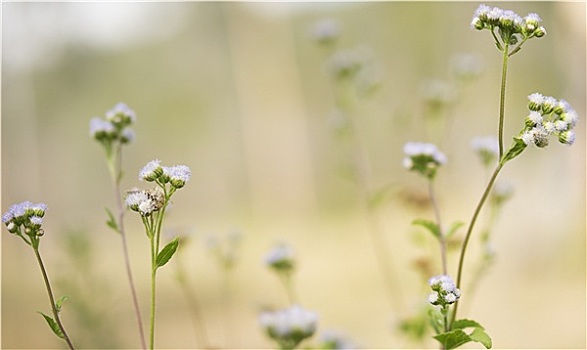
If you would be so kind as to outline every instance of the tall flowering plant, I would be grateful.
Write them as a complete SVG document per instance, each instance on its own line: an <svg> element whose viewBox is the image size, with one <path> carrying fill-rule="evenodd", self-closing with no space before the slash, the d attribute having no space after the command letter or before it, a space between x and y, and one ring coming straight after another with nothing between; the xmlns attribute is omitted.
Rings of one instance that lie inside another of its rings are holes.
<svg viewBox="0 0 587 350"><path fill-rule="evenodd" d="M518 53L529 39L545 37L546 29L540 25L541 19L535 12L522 17L512 11L484 5L480 5L473 16L471 27L478 30L490 30L496 48L502 53L502 70L498 119L497 143L488 138L474 140L474 147L480 155L485 166L489 167L494 163L494 169L468 224L465 236L461 246L456 277L456 282L449 276L446 255L446 241L462 223L456 223L445 229L442 225L439 211L432 185L439 167L446 163L446 158L434 145L422 143L407 143L404 148L405 153L404 166L422 176L428 181L429 193L435 216L435 221L419 219L413 222L430 231L439 241L442 264L442 274L430 278L428 282L431 292L428 297L429 303L435 307L430 313L430 322L436 334L434 338L446 349L453 349L471 341L478 342L487 348L492 346L491 338L479 323L470 319L456 319L461 293L465 257L469 241L480 213L490 195L499 174L507 162L513 160L529 147L544 148L549 145L550 138L555 137L561 143L570 147L575 141L575 129L579 116L567 101L538 93L533 93L528 96L528 112L523 119L523 125L508 148L504 148L504 135L503 130L505 114L506 81L509 58Z"/></svg>

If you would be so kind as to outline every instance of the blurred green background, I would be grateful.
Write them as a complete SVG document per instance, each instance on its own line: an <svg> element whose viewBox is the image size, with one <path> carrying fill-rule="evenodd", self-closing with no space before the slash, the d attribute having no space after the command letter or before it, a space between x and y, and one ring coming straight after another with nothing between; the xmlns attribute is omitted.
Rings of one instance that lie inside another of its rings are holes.
<svg viewBox="0 0 587 350"><path fill-rule="evenodd" d="M41 250L58 295L69 295L61 317L79 348L135 348L139 346L119 238L105 226L105 208L115 205L102 148L89 137L88 122L122 100L137 112L136 141L125 149L123 190L142 185L135 174L150 160L160 158L164 165L187 164L193 171L192 180L176 196L166 224L170 232L190 235L176 259L160 271L156 344L161 348L195 348L203 345L195 335L190 309L174 277L181 260L195 291L211 346L223 348L272 348L258 325L258 314L263 307L285 307L287 299L278 279L263 265L263 257L277 241L293 245L299 262L294 286L303 306L320 314L319 330L333 329L344 333L359 346L369 348L438 347L429 339L423 343L411 341L395 329L399 321L417 311L428 293L413 262L424 256L434 256L433 273L440 273L433 240L409 224L415 217L432 218L422 180L402 169L402 147L406 141L436 141L450 160L440 172L436 185L444 221L469 220L487 177L469 146L471 137L496 133L501 59L488 32L468 28L478 3L456 2L312 3L63 3L2 3L2 212L14 203L28 200L49 204ZM514 185L516 195L508 202L493 234L497 260L471 300L463 289L461 316L479 320L493 338L495 348L585 348L585 95L585 2L516 2L497 5L524 15L531 11L540 14L549 35L529 42L510 61L506 115L506 141L518 132L526 115L526 96L536 91L568 100L580 115L575 146L568 148L554 142L545 150L531 148L505 168L500 177ZM387 298L355 187L341 174L349 152L332 130L333 101L325 50L311 38L312 25L322 18L336 19L342 31L338 46L367 52L377 66L381 86L357 106L357 131L372 164L371 183L377 188L391 184L390 199L378 208L403 300L400 309L392 307ZM31 249L2 229L2 348L61 348L36 311L49 312L49 305ZM485 67L480 78L466 86L460 102L450 113L450 124L439 137L425 128L421 92L423 81L448 78L451 58L460 52L480 55ZM148 241L135 214L126 215L132 262L145 323L148 319ZM206 247L206 236L242 232L238 263L229 281ZM479 255L479 234L473 237L467 261L473 266ZM449 268L455 275L457 254L450 255Z"/></svg>

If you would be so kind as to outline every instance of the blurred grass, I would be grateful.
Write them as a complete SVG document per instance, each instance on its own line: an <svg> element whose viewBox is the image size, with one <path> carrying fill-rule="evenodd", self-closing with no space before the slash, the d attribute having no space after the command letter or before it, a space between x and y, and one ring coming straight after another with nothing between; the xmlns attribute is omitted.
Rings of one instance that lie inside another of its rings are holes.
<svg viewBox="0 0 587 350"><path fill-rule="evenodd" d="M423 80L446 77L450 57L457 52L481 53L487 67L482 77L467 89L464 100L455 110L443 147L450 161L437 180L444 221L467 220L484 184L484 175L469 149L470 138L495 132L496 124L500 61L489 34L467 27L477 3L384 3L140 3L123 5L128 14L147 6L153 10L134 30L165 28L170 14L182 12L177 32L164 38L130 40L124 45L108 49L76 36L76 28L59 16L90 12L105 19L123 8L121 3L3 3L2 142L2 209L25 199L49 204L41 250L59 294L70 295L62 315L73 338L81 347L135 348L138 344L119 240L105 225L104 206L114 206L102 150L88 135L88 121L122 100L138 113L137 141L125 150L123 189L140 185L135 174L148 161L157 157L167 164L188 164L194 173L192 181L176 196L167 224L195 232L194 240L181 253L196 288L212 344L219 347L257 348L271 346L258 327L257 316L262 306L282 306L287 303L277 279L262 266L262 258L275 241L287 241L295 247L301 262L295 285L304 306L320 313L319 329L340 329L360 345L367 348L418 347L391 329L400 316L388 304L353 186L339 175L347 154L333 136L327 121L332 105L323 51L312 42L308 33L315 20L332 16L342 25L341 47L368 46L382 69L382 89L360 106L360 132L373 164L373 183L378 186L393 183L392 200L379 209L406 297L405 311L415 311L426 294L419 276L410 266L413 260L436 251L426 239L423 248L414 244L412 218L432 216L428 211L407 206L397 195L406 186L417 191L422 184L400 167L404 142L425 139L418 92ZM494 348L585 348L585 29L585 3L500 3L519 13L538 12L549 32L545 38L528 42L512 60L508 80L506 136L518 131L525 112L525 96L535 91L569 100L582 118L577 129L577 142L570 150L554 144L545 150L531 149L505 169L501 178L515 183L515 196L507 205L493 238L499 257L470 305L463 299L463 314L480 321L494 338ZM31 252L16 237L2 233L2 348L61 348L35 311L49 308ZM174 282L172 264L160 273L157 345L163 348L192 348L198 345L183 296ZM236 228L245 234L240 261L234 273L235 296L229 311L223 297L223 275L202 242L207 233L222 233ZM148 244L137 218L127 215L131 255L145 317L148 313ZM46 48L30 66L10 58L10 54L30 45ZM74 244L83 244L86 261L70 253ZM229 340L225 331L228 314L237 326ZM45 27L28 26L40 16ZM466 260L473 262L478 252L473 250ZM97 332L87 331L93 321ZM456 253L449 266L456 267Z"/></svg>

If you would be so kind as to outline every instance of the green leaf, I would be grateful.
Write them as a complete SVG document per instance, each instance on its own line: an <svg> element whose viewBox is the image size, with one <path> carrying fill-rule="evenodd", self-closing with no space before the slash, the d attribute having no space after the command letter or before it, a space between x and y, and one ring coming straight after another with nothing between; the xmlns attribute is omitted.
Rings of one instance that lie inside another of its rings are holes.
<svg viewBox="0 0 587 350"><path fill-rule="evenodd" d="M108 215L109 219L106 223L108 227L109 227L115 231L115 232L120 233L120 230L117 223L115 218L111 211L107 208L105 208L106 211Z"/></svg>
<svg viewBox="0 0 587 350"><path fill-rule="evenodd" d="M42 315L55 335L62 339L66 339L63 333L54 319L47 315L42 312L38 311L38 313Z"/></svg>
<svg viewBox="0 0 587 350"><path fill-rule="evenodd" d="M486 349L490 349L492 346L492 341L488 334L481 328L475 328L473 332L470 335L471 340L481 343Z"/></svg>
<svg viewBox="0 0 587 350"><path fill-rule="evenodd" d="M62 306L63 302L69 299L69 297L65 295L56 300L56 309L58 312L61 311Z"/></svg>
<svg viewBox="0 0 587 350"><path fill-rule="evenodd" d="M442 344L446 350L454 349L473 340L469 337L469 335L460 329L458 329L437 335L433 337Z"/></svg>
<svg viewBox="0 0 587 350"><path fill-rule="evenodd" d="M438 225L435 223L431 221L422 219L417 219L412 222L413 225L418 225L423 227L429 230L437 239L441 239L441 231Z"/></svg>
<svg viewBox="0 0 587 350"><path fill-rule="evenodd" d="M522 138L513 137L514 143L510 147L507 152L503 155L501 161L500 161L502 165L504 164L508 161L513 159L523 152L524 150L527 146L521 139Z"/></svg>
<svg viewBox="0 0 587 350"><path fill-rule="evenodd" d="M454 221L446 232L446 236L447 238L453 235L458 229L464 225L464 223L460 221Z"/></svg>
<svg viewBox="0 0 587 350"><path fill-rule="evenodd" d="M164 266L170 259L176 251L178 247L179 243L179 239L177 236L176 238L165 246L158 254L156 258L156 268L158 268Z"/></svg>
<svg viewBox="0 0 587 350"><path fill-rule="evenodd" d="M453 322L452 327L454 329L462 329L472 327L483 329L484 329L479 323L473 320L467 319L461 319Z"/></svg>

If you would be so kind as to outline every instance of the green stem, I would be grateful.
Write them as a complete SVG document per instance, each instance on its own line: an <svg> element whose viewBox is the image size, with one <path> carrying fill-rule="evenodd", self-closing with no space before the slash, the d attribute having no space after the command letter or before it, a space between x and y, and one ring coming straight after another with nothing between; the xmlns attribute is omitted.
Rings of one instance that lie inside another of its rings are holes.
<svg viewBox="0 0 587 350"><path fill-rule="evenodd" d="M150 243L151 247L151 292L150 315L150 334L149 347L151 350L154 349L154 339L155 319L156 297L156 269L157 271L156 262L156 255L157 253L155 249L155 237L151 237Z"/></svg>
<svg viewBox="0 0 587 350"><path fill-rule="evenodd" d="M499 122L499 155L498 159L502 159L504 147L503 144L503 127L504 121L505 103L506 83L506 79L508 63L508 56L509 44L510 43L506 42L503 52L502 75L501 80L500 99Z"/></svg>
<svg viewBox="0 0 587 350"><path fill-rule="evenodd" d="M57 324L59 328L63 335L63 339L65 340L67 344L69 349L73 350L74 347L61 322L53 294L50 284L48 276L41 257L38 248L33 247L34 252L40 267L43 277L48 294L50 300L52 313Z"/></svg>
<svg viewBox="0 0 587 350"><path fill-rule="evenodd" d="M130 288L133 305L135 312L141 345L142 349L146 349L146 344L141 315L137 294L132 273L130 262L130 258L128 250L128 245L124 225L124 214L123 201L121 196L120 185L121 178L120 174L122 161L121 145L119 142L117 149L116 156L117 162L111 157L108 158L108 166L110 171L114 189L118 213L118 228L121 236L125 268Z"/></svg>
<svg viewBox="0 0 587 350"><path fill-rule="evenodd" d="M497 166L493 173L485 190L475 210L470 223L468 227L466 235L461 250L458 268L457 281L457 288L460 288L461 284L463 267L464 265L464 259L469 240L473 230L475 224L481 210L494 184L497 177L503 166L503 162L499 162ZM454 305L453 313L451 320L451 326L456 317L459 302L457 301Z"/></svg>
<svg viewBox="0 0 587 350"><path fill-rule="evenodd" d="M434 212L436 222L440 231L440 235L439 239L441 251L442 269L444 275L447 275L447 269L446 246L446 239L443 232L440 213L438 204L436 198L432 180L430 180L428 184L430 185L428 187L430 199Z"/></svg>

